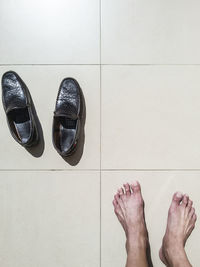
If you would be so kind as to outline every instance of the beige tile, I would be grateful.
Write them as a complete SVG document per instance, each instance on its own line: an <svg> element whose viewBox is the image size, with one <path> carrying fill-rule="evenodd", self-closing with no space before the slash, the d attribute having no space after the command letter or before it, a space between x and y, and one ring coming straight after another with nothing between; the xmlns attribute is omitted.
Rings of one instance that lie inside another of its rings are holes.
<svg viewBox="0 0 200 267"><path fill-rule="evenodd" d="M114 213L112 204L113 196L118 188L122 186L124 182L130 182L136 179L140 181L142 187L142 191L145 202L145 210L147 225L149 231L152 254L152 259L155 267L160 267L164 265L159 261L158 253L164 232L165 232L167 213L171 200L172 194L178 190L188 194L194 202L194 206L198 216L200 212L199 203L199 194L197 189L200 185L200 172L161 172L157 171L155 172L125 171L121 172L113 171L102 172L102 195L101 199L102 227L102 267L120 267L125 265L126 254L125 253L125 235ZM196 227L189 239L186 245L186 250L193 266L198 266L199 262L199 249L200 238L199 240L200 232L197 221Z"/></svg>
<svg viewBox="0 0 200 267"><path fill-rule="evenodd" d="M199 160L200 156L200 128L199 123L200 119L199 104L200 92L199 88L200 80L200 70L199 66L104 66L102 73L102 167L110 169L175 169L199 168L200 164Z"/></svg>
<svg viewBox="0 0 200 267"><path fill-rule="evenodd" d="M7 70L11 69L17 72L22 78L28 86L32 96L43 130L45 142L45 149L43 155L39 158L35 158L16 142L12 137L10 133L6 121L6 117L1 104L0 107L0 113L1 127L0 136L2 141L0 144L0 151L2 151L0 162L0 169L66 169L70 168L87 169L98 169L100 164L100 97L99 66L10 66L8 67L0 67L0 76ZM83 91L85 97L86 105L85 143L83 155L79 163L76 167L71 166L61 158L53 147L52 140L52 125L53 113L55 106L56 98L61 80L66 77L73 77L77 79Z"/></svg>
<svg viewBox="0 0 200 267"><path fill-rule="evenodd" d="M102 0L102 62L110 64L118 63L149 64L174 64L200 63L200 54L199 50L200 42L199 30L200 22L199 12L200 4L199 0L190 2L186 0L164 1L155 0L151 1L145 0L131 0L127 1L121 0Z"/></svg>
<svg viewBox="0 0 200 267"><path fill-rule="evenodd" d="M95 64L99 62L99 46L100 41L99 36L99 0L80 0L76 1L54 0L43 0L27 1L23 0L13 1L2 0L0 3L0 30L1 34L0 51L0 64L56 64L60 63L75 64Z"/></svg>
<svg viewBox="0 0 200 267"><path fill-rule="evenodd" d="M42 267L46 266L53 267L61 267L65 266L76 267L85 266L90 267L99 266L100 236L100 230L99 203L100 199L99 192L99 172L94 171L90 172L71 171L65 172L48 172L12 171L10 172L0 172L0 211L1 215L0 226L0 248L1 252L0 265L6 267Z"/></svg>

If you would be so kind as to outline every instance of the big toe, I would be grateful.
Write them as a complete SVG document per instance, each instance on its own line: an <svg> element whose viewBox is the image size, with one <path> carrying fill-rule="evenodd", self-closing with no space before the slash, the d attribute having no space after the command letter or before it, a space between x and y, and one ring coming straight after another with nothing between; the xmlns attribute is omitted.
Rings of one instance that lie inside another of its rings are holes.
<svg viewBox="0 0 200 267"><path fill-rule="evenodd" d="M171 207L171 208L175 208L179 205L180 205L181 202L183 198L183 194L181 192L178 192L174 193L172 200Z"/></svg>
<svg viewBox="0 0 200 267"><path fill-rule="evenodd" d="M138 181L133 181L131 184L131 188L134 194L141 194L141 187Z"/></svg>
<svg viewBox="0 0 200 267"><path fill-rule="evenodd" d="M141 187L138 181L134 181L130 186L132 190L133 194L133 195L135 198L136 200L137 198L137 202L143 205L144 203L144 202L141 191Z"/></svg>

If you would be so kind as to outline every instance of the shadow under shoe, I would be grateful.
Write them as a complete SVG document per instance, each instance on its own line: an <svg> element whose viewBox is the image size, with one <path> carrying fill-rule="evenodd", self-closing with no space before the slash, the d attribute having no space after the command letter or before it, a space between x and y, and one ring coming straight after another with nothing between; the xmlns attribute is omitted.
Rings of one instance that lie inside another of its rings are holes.
<svg viewBox="0 0 200 267"><path fill-rule="evenodd" d="M38 157L42 156L43 152L44 152L45 144L43 133L42 127L36 112L35 107L33 101L32 104L32 108L35 119L35 121L37 129L37 136L34 137L35 141L36 139L35 143L30 146L26 146L25 149L33 156L38 158Z"/></svg>

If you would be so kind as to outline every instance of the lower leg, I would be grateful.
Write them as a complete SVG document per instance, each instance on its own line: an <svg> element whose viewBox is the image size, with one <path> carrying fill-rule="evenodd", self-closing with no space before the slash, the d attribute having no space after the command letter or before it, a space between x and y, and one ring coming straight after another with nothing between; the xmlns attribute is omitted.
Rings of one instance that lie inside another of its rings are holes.
<svg viewBox="0 0 200 267"><path fill-rule="evenodd" d="M127 255L126 267L147 267L148 265L147 257L146 253L146 249L145 246L142 245L142 247L136 247L134 246L128 250Z"/></svg>

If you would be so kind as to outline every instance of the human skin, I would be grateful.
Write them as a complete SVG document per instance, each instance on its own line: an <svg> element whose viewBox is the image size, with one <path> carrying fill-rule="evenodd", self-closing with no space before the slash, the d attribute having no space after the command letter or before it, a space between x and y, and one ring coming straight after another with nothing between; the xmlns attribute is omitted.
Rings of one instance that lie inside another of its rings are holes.
<svg viewBox="0 0 200 267"><path fill-rule="evenodd" d="M115 213L125 232L126 238L126 248L127 254L126 267L149 267L153 266L151 261L150 250L147 227L146 226L144 208L144 203L139 182L136 181L130 184L127 183L117 191L114 197L113 204ZM159 254L162 261L167 267L192 267L187 257L184 247L187 239L194 228L197 217L194 210L192 202L187 195L177 192L174 195L169 209L166 232L164 236L162 245Z"/></svg>

